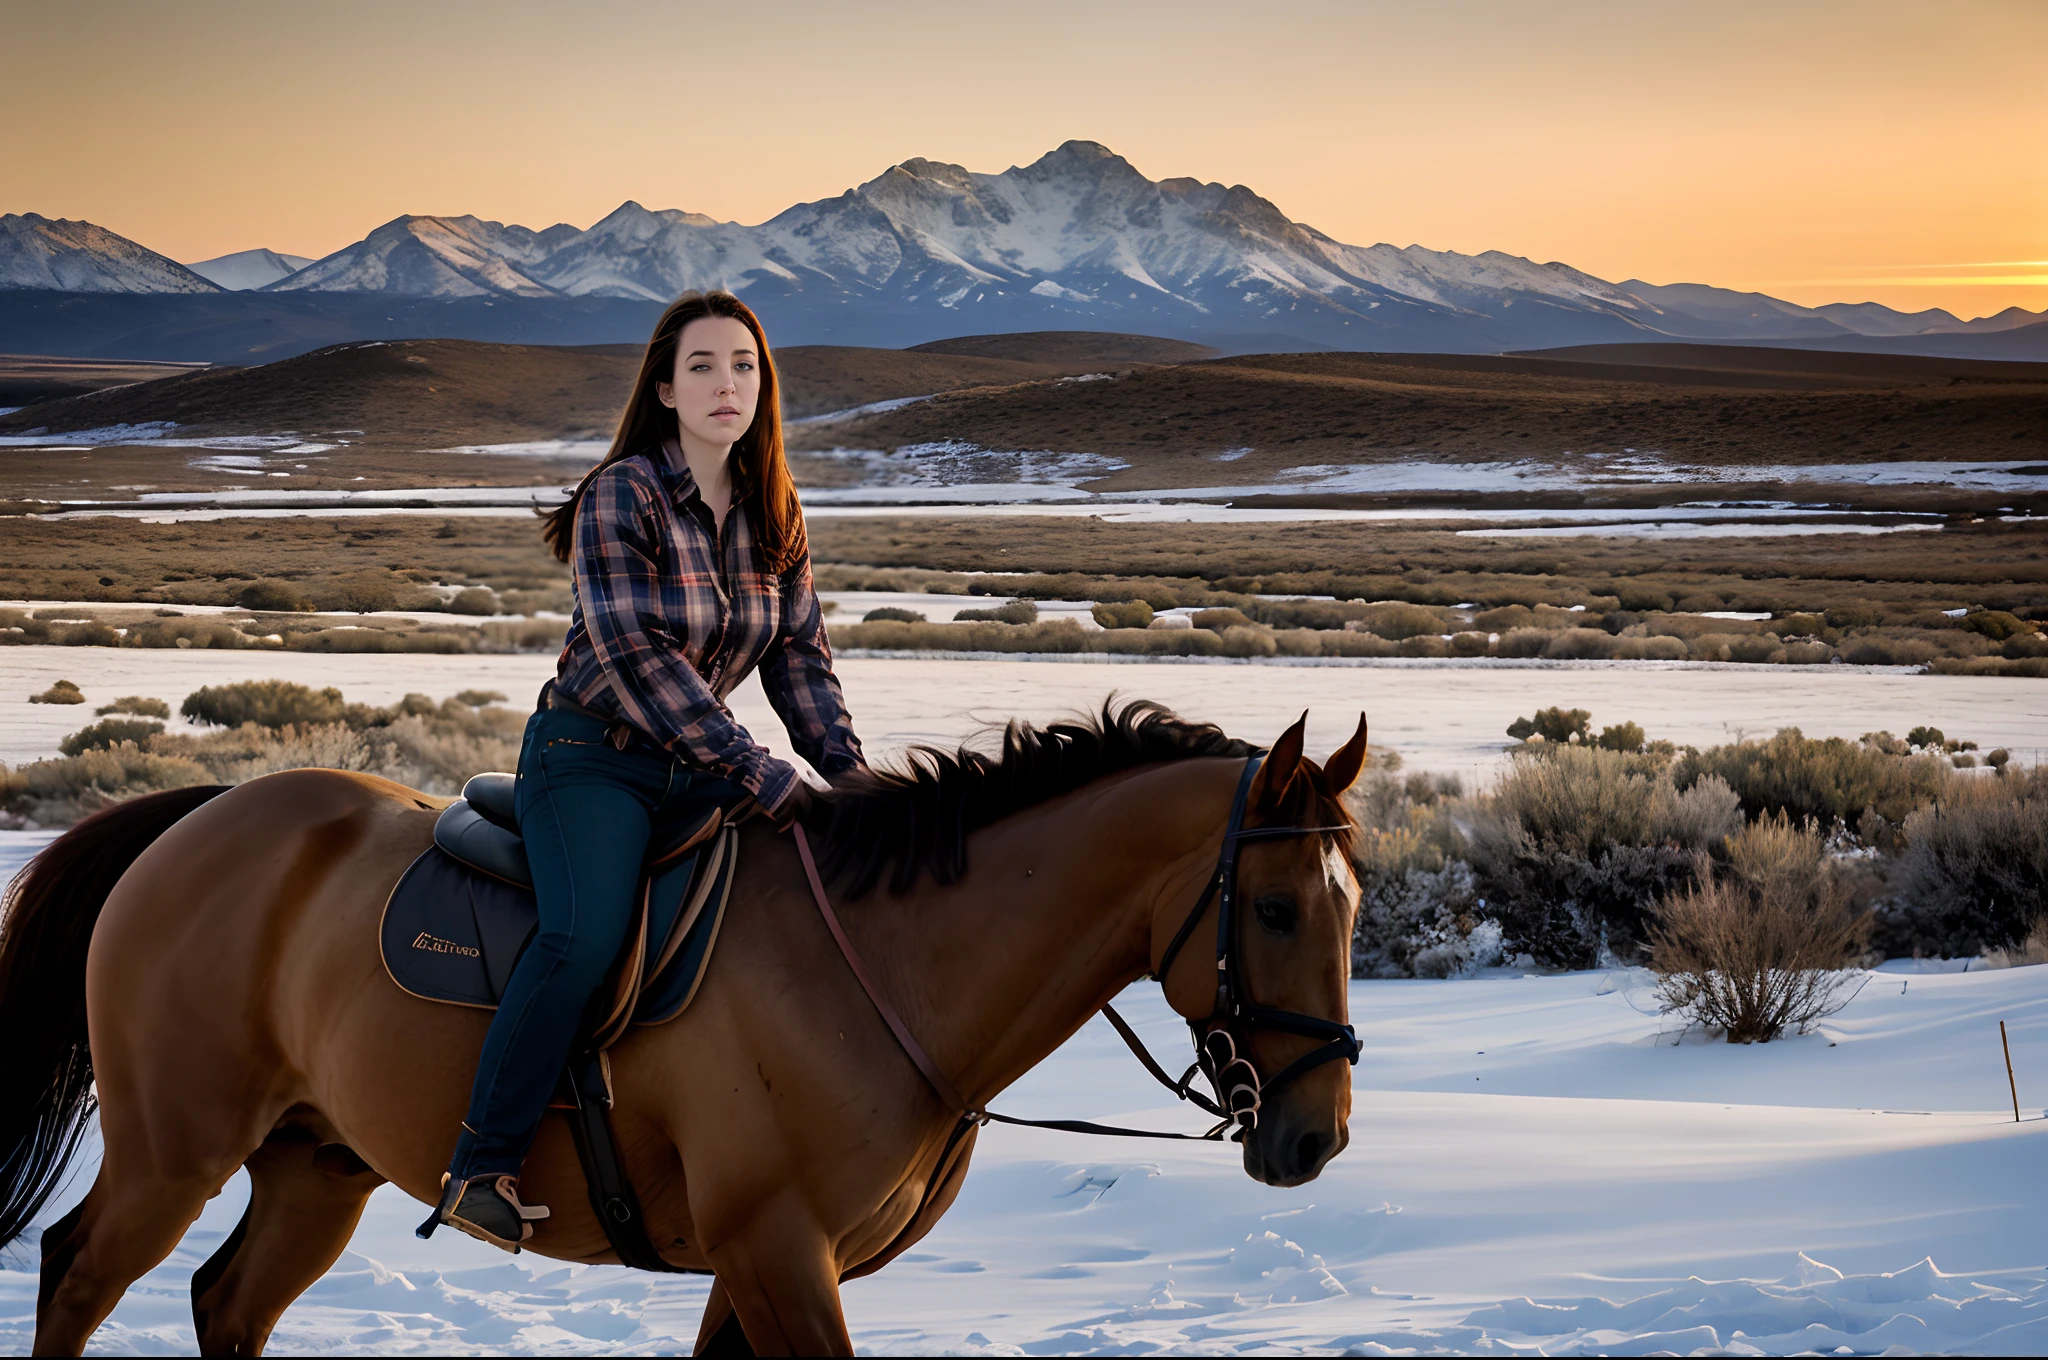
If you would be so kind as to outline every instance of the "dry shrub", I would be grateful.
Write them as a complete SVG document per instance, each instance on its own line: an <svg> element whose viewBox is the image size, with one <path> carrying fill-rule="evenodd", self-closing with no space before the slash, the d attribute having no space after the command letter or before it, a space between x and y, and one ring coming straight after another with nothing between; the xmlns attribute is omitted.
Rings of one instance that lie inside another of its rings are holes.
<svg viewBox="0 0 2048 1360"><path fill-rule="evenodd" d="M1195 612L1191 620L1194 627L1222 633L1232 628L1252 626L1252 620L1241 610L1226 607L1202 609Z"/></svg>
<svg viewBox="0 0 2048 1360"><path fill-rule="evenodd" d="M98 742L117 723L155 729L158 725L111 717L66 741L66 758L40 761L11 770L0 766L0 799L8 821L30 820L41 825L66 825L110 804L145 793L203 782L239 783L285 769L322 768L372 773L430 793L452 794L477 771L515 768L525 715L495 704L496 694L469 692L438 704L424 695L410 695L389 709L338 703L342 720L263 726L256 722L199 733L144 732L138 740ZM316 709L326 696L311 691Z"/></svg>
<svg viewBox="0 0 2048 1360"><path fill-rule="evenodd" d="M249 724L278 729L290 725L302 726L342 722L347 708L341 691L331 686L317 691L296 682L273 679L202 687L186 697L180 711L197 723L233 728Z"/></svg>
<svg viewBox="0 0 2048 1360"><path fill-rule="evenodd" d="M1611 659L1620 648L1621 641L1600 629L1579 627L1561 629L1553 634L1542 654L1550 659Z"/></svg>
<svg viewBox="0 0 2048 1360"><path fill-rule="evenodd" d="M1224 655L1224 636L1205 629L1121 629L1088 631L1069 618L1023 625L989 622L941 623L868 622L832 626L831 637L835 649L865 649L885 651L943 651L1017 653L1122 653L1148 655Z"/></svg>
<svg viewBox="0 0 2048 1360"><path fill-rule="evenodd" d="M1500 961L1503 927L1488 915L1471 865L1462 858L1463 842L1452 807L1462 791L1457 778L1416 772L1402 778L1395 773L1400 761L1391 752L1373 752L1368 775L1345 796L1361 829L1354 842L1354 867L1362 890L1352 946L1352 975L1375 978L1459 976Z"/></svg>
<svg viewBox="0 0 2048 1360"><path fill-rule="evenodd" d="M1473 618L1472 626L1486 631L1504 633L1521 627L1549 631L1581 628L1590 621L1587 611L1559 608L1546 604L1537 604L1533 608L1522 604L1513 604L1481 612Z"/></svg>
<svg viewBox="0 0 2048 1360"><path fill-rule="evenodd" d="M2035 924L2023 942L2011 948L1988 950L1982 956L1986 967L1997 969L2048 964L2048 919Z"/></svg>
<svg viewBox="0 0 2048 1360"><path fill-rule="evenodd" d="M1867 633L1853 633L1840 644L1840 653L1845 663L1861 665L1926 665L1938 655L1938 649L1925 638L1894 636L1871 632Z"/></svg>
<svg viewBox="0 0 2048 1360"><path fill-rule="evenodd" d="M1769 1042L1789 1028L1800 1034L1844 1004L1851 975L1843 970L1862 951L1868 921L1853 910L1829 869L1821 837L1811 824L1797 828L1785 817L1760 818L1728 842L1729 873L1717 882L1704 865L1694 887L1659 904L1650 936L1650 964L1657 974L1661 1009L1724 1034L1729 1043Z"/></svg>
<svg viewBox="0 0 2048 1360"><path fill-rule="evenodd" d="M2048 657L2030 657L2011 659L2001 657L1982 656L1969 658L1936 658L1927 664L1930 673L2037 678L2048 677Z"/></svg>
<svg viewBox="0 0 2048 1360"><path fill-rule="evenodd" d="M353 612L364 613L393 610L400 607L400 582L391 572L380 569L364 569L315 584L310 593L311 602L322 612Z"/></svg>
<svg viewBox="0 0 2048 1360"><path fill-rule="evenodd" d="M31 696L28 701L32 704L65 705L83 704L87 701L78 685L67 679L59 679L44 691Z"/></svg>
<svg viewBox="0 0 2048 1360"><path fill-rule="evenodd" d="M457 592L444 606L446 612L474 616L490 616L501 612L502 606L499 596L487 587L469 587Z"/></svg>
<svg viewBox="0 0 2048 1360"><path fill-rule="evenodd" d="M1515 719L1505 730L1510 737L1525 741L1537 739L1553 743L1568 743L1585 739L1589 735L1591 716L1589 711L1577 708L1566 710L1557 705L1534 712L1532 717Z"/></svg>
<svg viewBox="0 0 2048 1360"><path fill-rule="evenodd" d="M1700 780L1684 791L1674 787L1662 757L1610 751L1591 746L1540 744L1518 749L1494 791L1469 809L1468 853L1489 912L1500 919L1508 950L1526 952L1545 965L1580 968L1634 955L1643 944L1648 910L1694 874L1699 855L1715 850L1742 821L1734 792L1718 781Z"/></svg>
<svg viewBox="0 0 2048 1360"><path fill-rule="evenodd" d="M1341 626L1396 641L1412 637L1441 635L1459 626L1456 616L1449 611L1404 602L1385 602L1353 607L1356 613Z"/></svg>
<svg viewBox="0 0 2048 1360"><path fill-rule="evenodd" d="M1885 950L1903 955L1961 957L2020 945L2048 916L2048 770L1953 779L1937 801L1903 819L1903 846L1895 876L1896 896L1881 913L1879 936Z"/></svg>
<svg viewBox="0 0 2048 1360"><path fill-rule="evenodd" d="M114 803L146 793L212 781L208 769L194 761L143 750L132 743L67 757L34 762L17 768L0 767L0 796L10 820L24 818L44 826L66 826Z"/></svg>
<svg viewBox="0 0 2048 1360"><path fill-rule="evenodd" d="M355 627L336 627L292 634L285 645L291 650L318 653L420 653L453 654L472 650L474 641L470 629L402 631Z"/></svg>
<svg viewBox="0 0 2048 1360"><path fill-rule="evenodd" d="M125 696L95 709L97 715L124 714L163 719L168 719L171 715L169 705L161 699L149 696Z"/></svg>
<svg viewBox="0 0 2048 1360"><path fill-rule="evenodd" d="M955 615L956 620L994 622L1023 625L1038 621L1038 607L1032 600L1019 598L991 608L974 608L958 610ZM886 611L877 609L864 616L864 621L872 621ZM900 620L910 622L924 621L922 615ZM897 611L906 614L910 611Z"/></svg>
<svg viewBox="0 0 2048 1360"><path fill-rule="evenodd" d="M1092 605L1091 612L1096 624L1105 629L1144 629L1149 627L1154 617L1154 608L1143 600L1133 600L1126 602L1098 602Z"/></svg>
<svg viewBox="0 0 2048 1360"><path fill-rule="evenodd" d="M258 645L255 639L228 623L215 618L167 618L147 621L131 628L126 640L129 645L164 648L244 649Z"/></svg>
<svg viewBox="0 0 2048 1360"><path fill-rule="evenodd" d="M76 756L90 750L110 748L125 743L141 744L164 730L160 721L115 716L103 719L62 739L59 749L66 756Z"/></svg>
<svg viewBox="0 0 2048 1360"><path fill-rule="evenodd" d="M1809 740L1796 728L1786 728L1766 741L1748 741L1686 752L1673 771L1681 789L1707 774L1717 775L1734 789L1751 818L1781 811L1798 823L1814 818L1821 826L1856 825L1867 808L1896 824L1947 789L1956 778L1946 759L1931 755L1895 755L1873 744L1836 738Z"/></svg>
<svg viewBox="0 0 2048 1360"><path fill-rule="evenodd" d="M242 608L262 612L311 612L314 603L297 586L285 581L265 579L257 581L237 592L234 602Z"/></svg>
<svg viewBox="0 0 2048 1360"><path fill-rule="evenodd" d="M1495 646L1496 655L1509 658L1529 658L1544 656L1554 635L1551 630L1529 627L1523 627L1510 630L1501 634Z"/></svg>
<svg viewBox="0 0 2048 1360"><path fill-rule="evenodd" d="M1676 661L1687 659L1688 650L1684 641L1675 637L1659 636L1617 638L1612 658L1618 660Z"/></svg>
<svg viewBox="0 0 2048 1360"><path fill-rule="evenodd" d="M1690 643L1691 659L1714 662L1767 663L1779 648L1775 635L1764 633L1710 633L1693 638Z"/></svg>

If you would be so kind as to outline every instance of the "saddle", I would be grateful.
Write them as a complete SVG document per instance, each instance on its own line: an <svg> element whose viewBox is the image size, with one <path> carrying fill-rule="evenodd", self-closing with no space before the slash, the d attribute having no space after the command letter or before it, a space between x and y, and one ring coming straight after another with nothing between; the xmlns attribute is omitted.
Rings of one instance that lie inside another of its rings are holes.
<svg viewBox="0 0 2048 1360"><path fill-rule="evenodd" d="M623 1263L642 1269L677 1272L653 1248L611 1128L612 1089L606 1051L631 1027L666 1023L685 1011L699 989L719 934L738 860L738 829L715 807L657 830L643 861L633 926L614 965L587 1012L550 1110L567 1111L596 1214ZM435 823L433 844L410 865L387 901L380 927L381 960L395 985L413 996L448 1004L495 1010L519 957L538 929L538 908L513 806L515 777L505 772L475 775Z"/></svg>
<svg viewBox="0 0 2048 1360"><path fill-rule="evenodd" d="M494 1010L521 952L537 930L538 909L512 806L513 775L490 773L474 776L436 822L433 845L411 865L388 899L379 936L386 971L400 988L422 999ZM712 808L661 830L649 845L638 890L635 920L608 984L585 1017L587 1031L577 1048L603 1051L632 1025L664 1024L686 1009L701 980L718 934L736 864L737 829L726 825L721 809Z"/></svg>

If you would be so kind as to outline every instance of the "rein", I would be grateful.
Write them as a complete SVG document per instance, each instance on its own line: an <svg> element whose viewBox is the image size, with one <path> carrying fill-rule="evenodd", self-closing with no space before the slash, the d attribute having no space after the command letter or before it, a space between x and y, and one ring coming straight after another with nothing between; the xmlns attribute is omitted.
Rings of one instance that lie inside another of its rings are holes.
<svg viewBox="0 0 2048 1360"><path fill-rule="evenodd" d="M1249 758L1234 795L1216 870L1151 974L1162 983L1212 901L1218 905L1215 1003L1209 1015L1189 1022L1197 1059L1176 1081L1159 1065L1127 1022L1107 1003L1100 1010L1148 1072L1169 1091L1219 1119L1216 1125L1199 1135L1126 1128L1079 1120L1032 1120L1003 1115L966 1101L940 1071L877 984L846 933L830 901L802 824L794 821L790 828L815 902L843 958L898 1043L945 1105L961 1114L963 1125L994 1122L1088 1134L1219 1142L1229 1129L1240 1143L1256 1127L1263 1100L1322 1063L1342 1058L1355 1066L1362 1050L1352 1025L1260 1005L1253 1000L1239 970L1237 955L1238 848L1244 841L1303 836L1343 830L1336 826L1243 828L1249 789L1266 755L1260 751ZM1248 1058L1240 1055L1239 1032L1265 1028L1326 1041L1265 1081ZM1213 1099L1190 1086L1199 1071L1216 1091Z"/></svg>

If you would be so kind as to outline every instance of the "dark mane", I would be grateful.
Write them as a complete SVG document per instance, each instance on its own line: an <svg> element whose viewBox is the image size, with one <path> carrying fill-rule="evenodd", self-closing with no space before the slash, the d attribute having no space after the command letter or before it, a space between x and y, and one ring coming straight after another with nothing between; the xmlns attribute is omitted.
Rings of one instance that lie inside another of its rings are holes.
<svg viewBox="0 0 2048 1360"><path fill-rule="evenodd" d="M939 883L954 882L967 871L965 840L970 832L1107 776L1143 765L1207 757L1247 757L1259 748L1229 736L1212 724L1187 722L1159 703L1135 700L1118 706L1112 697L1099 712L1039 727L1013 720L1003 730L1001 755L992 757L964 746L952 752L924 744L909 748L891 768L865 770L841 778L832 793L819 797L805 824L820 843L826 873L845 877L849 897L867 893L887 871L891 892L906 891L927 867Z"/></svg>

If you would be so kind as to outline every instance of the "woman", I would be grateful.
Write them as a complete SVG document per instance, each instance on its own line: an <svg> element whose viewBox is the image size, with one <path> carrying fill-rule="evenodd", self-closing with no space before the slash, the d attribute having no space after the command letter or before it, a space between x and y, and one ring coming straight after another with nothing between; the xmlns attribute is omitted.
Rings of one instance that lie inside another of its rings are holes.
<svg viewBox="0 0 2048 1360"><path fill-rule="evenodd" d="M758 319L728 292L680 297L658 322L610 451L544 525L548 546L573 568L575 611L557 673L524 733L515 803L539 902L539 929L510 976L490 1029L436 1219L512 1251L547 1211L518 1201L517 1174L572 1045L584 1009L622 945L651 828L667 819L714 804L788 823L808 799L796 770L751 739L722 702L755 669L797 752L827 777L857 767L862 756L836 679L811 575L804 519L784 456L773 362Z"/></svg>

